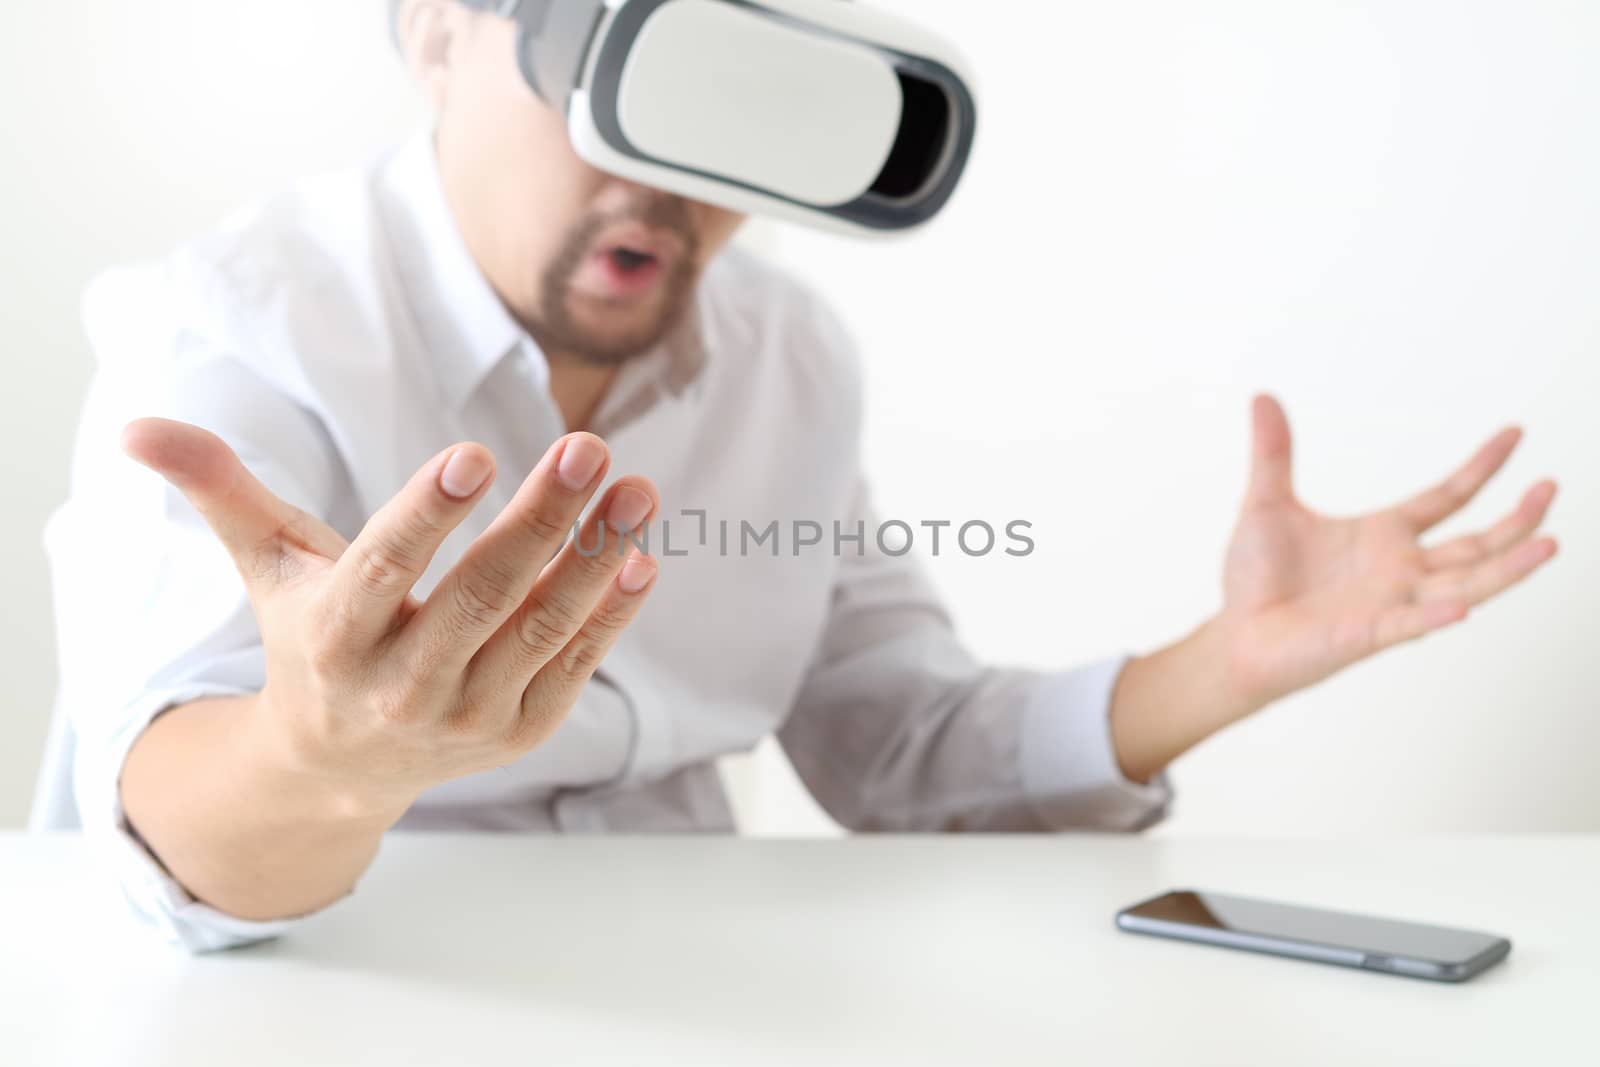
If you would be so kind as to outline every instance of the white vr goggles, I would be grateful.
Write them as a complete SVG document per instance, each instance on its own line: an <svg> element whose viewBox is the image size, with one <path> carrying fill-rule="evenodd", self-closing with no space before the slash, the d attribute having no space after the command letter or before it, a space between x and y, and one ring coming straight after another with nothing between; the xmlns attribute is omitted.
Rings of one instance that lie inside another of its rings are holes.
<svg viewBox="0 0 1600 1067"><path fill-rule="evenodd" d="M719 206L835 230L881 233L913 229L944 208L964 173L976 129L976 103L960 57L951 45L907 21L840 0L464 0L469 6L517 20L519 67L533 91L567 117L571 141L581 158L606 173Z"/></svg>

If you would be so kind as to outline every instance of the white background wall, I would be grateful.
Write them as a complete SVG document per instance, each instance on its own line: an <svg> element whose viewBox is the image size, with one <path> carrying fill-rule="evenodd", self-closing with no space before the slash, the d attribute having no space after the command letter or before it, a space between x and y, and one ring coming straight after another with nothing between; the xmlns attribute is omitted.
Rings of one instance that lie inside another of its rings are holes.
<svg viewBox="0 0 1600 1067"><path fill-rule="evenodd" d="M5 385L0 387L0 475L5 481L5 516L0 537L0 829L24 822L54 690L54 646L41 533L46 516L65 497L71 440L92 362L78 323L78 296L89 277L110 263L154 256L251 197L273 190L298 174L352 164L412 127L418 108L384 35L381 0L274 0L270 5L188 0L90 0L72 5L45 0L10 2L0 52L0 334L4 347ZM106 551L116 552L115 531L107 531Z"/></svg>
<svg viewBox="0 0 1600 1067"><path fill-rule="evenodd" d="M885 510L906 518L1032 519L1041 550L1027 561L941 559L935 571L973 645L993 658L1048 667L1170 640L1215 608L1222 547L1245 476L1247 397L1268 387L1284 398L1300 437L1300 478L1308 501L1332 511L1384 504L1441 475L1507 420L1530 429L1524 452L1468 519L1486 523L1546 472L1564 481L1554 521L1565 552L1550 572L1457 631L1360 668L1212 742L1179 765L1179 813L1164 832L1600 829L1599 658L1589 652L1600 510L1591 470L1600 331L1600 9L1588 0L1346 0L1054 3L1031 0L882 0L938 25L968 48L984 86L984 131L970 183L938 228L907 243L868 247L786 231L778 250L841 305L870 357L871 466ZM404 131L416 112L378 30L377 1L282 0L268 7L175 0L67 5L24 0L0 43L1 207L0 312L14 387L0 417L0 463L10 494L0 538L0 661L7 683L0 729L0 827L21 822L53 685L40 524L64 491L68 443L89 361L75 321L76 292L98 265L156 252L237 202L300 173L353 161ZM769 753L735 770L751 825L788 831L824 828Z"/></svg>

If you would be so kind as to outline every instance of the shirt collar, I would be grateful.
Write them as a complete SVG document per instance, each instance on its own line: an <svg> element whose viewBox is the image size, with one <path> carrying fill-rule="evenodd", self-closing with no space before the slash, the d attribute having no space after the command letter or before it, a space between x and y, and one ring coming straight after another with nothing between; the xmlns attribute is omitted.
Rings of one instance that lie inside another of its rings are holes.
<svg viewBox="0 0 1600 1067"><path fill-rule="evenodd" d="M430 131L411 140L393 155L384 170L383 181L387 193L385 222L406 299L439 380L445 403L459 409L494 367L521 344L538 351L524 329L511 317L470 253L445 196ZM547 374L542 353L533 364Z"/></svg>
<svg viewBox="0 0 1600 1067"><path fill-rule="evenodd" d="M437 374L445 403L458 411L499 363L516 351L525 354L541 389L548 389L549 367L543 352L526 330L511 316L473 258L446 199L430 130L407 143L391 157L383 171L385 227L391 241L405 296ZM616 425L644 413L663 392L678 396L697 379L707 362L699 294L680 322L659 347L626 365L602 406L607 422Z"/></svg>

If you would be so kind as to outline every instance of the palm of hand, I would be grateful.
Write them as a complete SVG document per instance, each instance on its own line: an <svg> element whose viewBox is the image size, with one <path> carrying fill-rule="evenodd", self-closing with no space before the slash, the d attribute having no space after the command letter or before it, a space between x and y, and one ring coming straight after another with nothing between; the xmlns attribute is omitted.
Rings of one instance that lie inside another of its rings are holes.
<svg viewBox="0 0 1600 1067"><path fill-rule="evenodd" d="M1242 689L1262 704L1316 682L1368 656L1465 619L1471 608L1524 579L1556 553L1554 540L1534 537L1555 495L1553 483L1535 485L1513 513L1488 530L1426 549L1422 534L1464 507L1506 462L1521 436L1514 429L1498 435L1453 477L1401 505L1353 518L1330 518L1313 512L1294 497L1289 430L1281 408L1267 397L1256 403L1254 457L1251 488L1228 551L1224 578L1229 669Z"/></svg>

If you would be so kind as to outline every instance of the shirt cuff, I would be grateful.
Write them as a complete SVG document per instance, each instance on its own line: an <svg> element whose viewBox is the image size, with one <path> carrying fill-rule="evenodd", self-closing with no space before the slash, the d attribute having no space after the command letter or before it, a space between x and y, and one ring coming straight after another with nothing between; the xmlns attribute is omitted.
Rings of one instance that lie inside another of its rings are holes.
<svg viewBox="0 0 1600 1067"><path fill-rule="evenodd" d="M99 754L81 747L75 774L85 831L110 870L136 917L173 945L194 953L212 952L276 938L302 921L298 918L263 923L238 919L197 901L157 860L130 825L120 801L120 777L130 749L152 722L170 709L199 700L245 695L243 690L213 685L197 685L147 695L122 714L118 735Z"/></svg>
<svg viewBox="0 0 1600 1067"><path fill-rule="evenodd" d="M1173 797L1170 783L1164 773L1145 786L1129 780L1122 772L1116 756L1110 730L1110 709L1114 687L1129 659L1120 657L1066 673L1045 676L1030 695L1022 720L1020 753L1023 785L1041 819L1051 830L1099 830L1129 832L1148 828L1166 817Z"/></svg>

